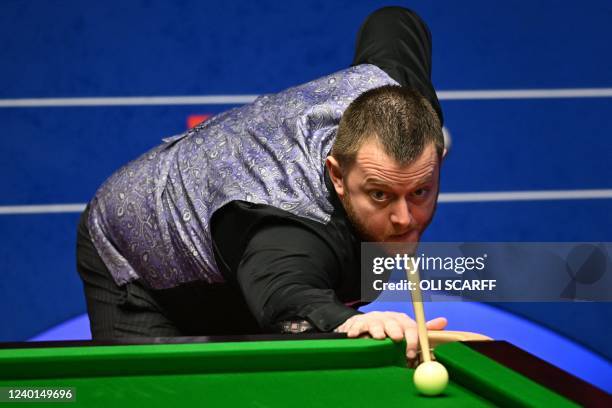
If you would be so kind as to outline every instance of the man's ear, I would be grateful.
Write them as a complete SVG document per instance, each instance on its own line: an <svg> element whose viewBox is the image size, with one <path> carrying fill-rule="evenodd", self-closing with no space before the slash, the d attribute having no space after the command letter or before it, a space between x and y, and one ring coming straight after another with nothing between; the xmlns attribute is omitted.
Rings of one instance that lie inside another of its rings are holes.
<svg viewBox="0 0 612 408"><path fill-rule="evenodd" d="M345 193L343 180L343 176L339 162L332 156L328 156L326 159L326 165L331 180L334 186L336 192L338 196L342 198Z"/></svg>
<svg viewBox="0 0 612 408"><path fill-rule="evenodd" d="M452 138L450 133L448 129L444 126L443 125L442 130L444 142L444 148L442 156L442 161L447 155L450 150L452 143Z"/></svg>

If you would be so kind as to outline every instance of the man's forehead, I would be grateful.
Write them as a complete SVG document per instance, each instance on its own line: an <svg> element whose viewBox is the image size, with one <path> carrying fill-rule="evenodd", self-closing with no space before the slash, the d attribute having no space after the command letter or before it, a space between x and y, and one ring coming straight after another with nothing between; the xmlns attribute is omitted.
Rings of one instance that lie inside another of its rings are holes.
<svg viewBox="0 0 612 408"><path fill-rule="evenodd" d="M434 144L432 144L426 147L417 159L405 165L401 165L384 152L383 148L377 143L370 142L363 145L358 152L355 162L356 167L363 179L363 183L400 183L431 178L435 175L439 163Z"/></svg>

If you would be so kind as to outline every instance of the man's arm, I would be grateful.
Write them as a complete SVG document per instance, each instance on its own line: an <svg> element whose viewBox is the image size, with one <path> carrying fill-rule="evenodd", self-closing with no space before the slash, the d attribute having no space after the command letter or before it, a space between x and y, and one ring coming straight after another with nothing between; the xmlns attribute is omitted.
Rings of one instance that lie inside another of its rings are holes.
<svg viewBox="0 0 612 408"><path fill-rule="evenodd" d="M320 331L331 331L351 317L359 313L338 300L334 290L338 284L340 266L331 249L317 234L297 224L289 223L278 223L260 227L248 242L237 270L236 279L250 309L261 326L275 329L281 321L292 320L307 320Z"/></svg>
<svg viewBox="0 0 612 408"><path fill-rule="evenodd" d="M360 28L357 37L355 53L352 65L369 64L377 66L398 82L401 86L416 89L429 101L438 114L441 123L443 123L443 114L433 86L431 82L431 58L432 43L431 34L425 22L413 11L402 7L394 6L381 8L370 14Z"/></svg>
<svg viewBox="0 0 612 408"><path fill-rule="evenodd" d="M238 282L251 310L262 327L278 328L279 322L287 320L306 319L320 331L331 331L346 333L348 337L358 337L365 336L381 339L388 337L396 341L406 340L406 352L409 359L415 358L418 340L415 321L404 313L390 312L372 312L363 314L342 304L336 297L333 289L337 284L339 265L331 250L315 233L297 225L287 224L278 224L261 228L250 241L238 269ZM445 318L437 318L426 323L429 330L443 330L447 323Z"/></svg>

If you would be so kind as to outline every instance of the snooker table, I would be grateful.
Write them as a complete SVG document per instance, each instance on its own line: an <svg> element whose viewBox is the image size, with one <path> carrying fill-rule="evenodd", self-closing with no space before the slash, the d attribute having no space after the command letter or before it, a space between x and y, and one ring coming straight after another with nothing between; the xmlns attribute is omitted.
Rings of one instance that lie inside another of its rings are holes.
<svg viewBox="0 0 612 408"><path fill-rule="evenodd" d="M341 334L300 334L298 335L137 339L110 342L76 341L0 344L0 388L73 388L75 401L54 402L51 406L77 406L114 408L140 406L149 408L174 406L233 407L422 407L495 406L612 406L609 394L505 342L491 341L453 342L435 345L435 358L447 367L451 380L444 394L436 397L419 396L412 383L413 368L407 367L404 345L390 340L348 339ZM29 406L41 406L39 402L29 402ZM520 373L526 369L528 377Z"/></svg>

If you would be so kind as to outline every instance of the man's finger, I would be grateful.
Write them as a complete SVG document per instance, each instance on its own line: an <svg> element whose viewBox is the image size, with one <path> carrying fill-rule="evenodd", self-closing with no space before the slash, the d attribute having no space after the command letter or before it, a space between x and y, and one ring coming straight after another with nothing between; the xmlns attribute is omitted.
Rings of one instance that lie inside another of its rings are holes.
<svg viewBox="0 0 612 408"><path fill-rule="evenodd" d="M368 330L372 337L376 339L382 339L386 338L386 334L382 322L378 321L369 322L368 326Z"/></svg>
<svg viewBox="0 0 612 408"><path fill-rule="evenodd" d="M347 330L347 336L350 337L356 337L360 335L364 331L365 323L363 319L359 319L355 321L354 321Z"/></svg>
<svg viewBox="0 0 612 408"><path fill-rule="evenodd" d="M397 342L401 341L404 337L404 332L401 326L398 321L393 318L387 318L384 323L385 333L386 331L387 336L391 338L392 340Z"/></svg>
<svg viewBox="0 0 612 408"><path fill-rule="evenodd" d="M407 315L403 313L395 313L394 315L395 319L399 321L403 329L406 330L411 328L416 327L416 322L411 318Z"/></svg>
<svg viewBox="0 0 612 408"><path fill-rule="evenodd" d="M350 328L355 321L359 316L360 315L356 315L356 316L351 317L344 322L344 323L337 327L335 331L339 332L344 333L348 332Z"/></svg>
<svg viewBox="0 0 612 408"><path fill-rule="evenodd" d="M408 359L412 359L416 358L417 345L418 341L417 331L416 328L409 328L404 331L404 335L406 342L406 355Z"/></svg>
<svg viewBox="0 0 612 408"><path fill-rule="evenodd" d="M446 327L448 323L447 319L443 317L439 317L431 320L426 323L426 325L427 329L434 330L442 330Z"/></svg>

